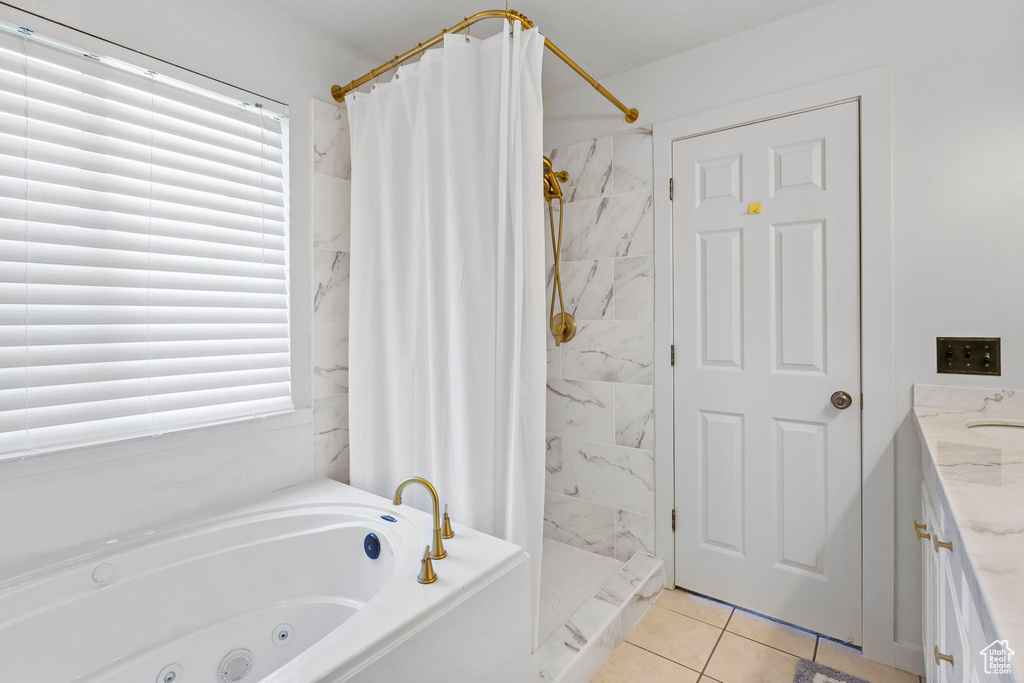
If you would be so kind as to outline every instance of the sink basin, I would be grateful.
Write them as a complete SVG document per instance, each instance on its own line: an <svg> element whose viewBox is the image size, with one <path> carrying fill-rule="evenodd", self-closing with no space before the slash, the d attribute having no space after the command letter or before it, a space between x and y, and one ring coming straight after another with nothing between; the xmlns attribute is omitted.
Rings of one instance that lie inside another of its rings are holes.
<svg viewBox="0 0 1024 683"><path fill-rule="evenodd" d="M967 427L976 433L1006 441L1014 442L1024 444L1024 421L1020 422L986 422L976 422L967 424Z"/></svg>

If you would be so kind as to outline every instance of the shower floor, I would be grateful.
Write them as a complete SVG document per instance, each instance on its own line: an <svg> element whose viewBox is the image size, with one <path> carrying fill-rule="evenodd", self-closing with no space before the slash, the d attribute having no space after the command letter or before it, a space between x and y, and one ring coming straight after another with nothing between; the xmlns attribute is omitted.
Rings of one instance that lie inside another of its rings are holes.
<svg viewBox="0 0 1024 683"><path fill-rule="evenodd" d="M543 643L579 609L585 602L596 594L602 587L624 564L614 559L587 552L550 539L544 539L542 553L539 637L539 642Z"/></svg>

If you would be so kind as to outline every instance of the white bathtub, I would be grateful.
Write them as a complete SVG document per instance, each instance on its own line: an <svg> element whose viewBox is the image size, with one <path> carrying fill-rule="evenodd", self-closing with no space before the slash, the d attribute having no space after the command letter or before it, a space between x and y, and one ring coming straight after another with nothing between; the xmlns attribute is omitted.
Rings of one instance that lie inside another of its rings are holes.
<svg viewBox="0 0 1024 683"><path fill-rule="evenodd" d="M176 683L221 683L221 660L238 649L236 666L252 658L243 682L302 683L313 681L523 681L528 679L530 626L528 558L520 547L456 525L456 537L445 542L449 557L434 562L438 582L422 586L416 579L423 551L430 539L431 516L335 482L323 481L291 488L244 507L208 519L109 544L82 557L0 583L0 681L7 683L145 683L172 680ZM380 558L370 560L362 546L369 532L380 538Z"/></svg>

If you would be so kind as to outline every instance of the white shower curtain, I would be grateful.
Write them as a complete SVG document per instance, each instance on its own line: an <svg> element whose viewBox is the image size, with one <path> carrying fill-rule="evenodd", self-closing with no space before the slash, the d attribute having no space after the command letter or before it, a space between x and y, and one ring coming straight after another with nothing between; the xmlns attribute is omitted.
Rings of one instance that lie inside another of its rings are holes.
<svg viewBox="0 0 1024 683"><path fill-rule="evenodd" d="M400 68L392 81L349 98L352 160L352 246L350 328L350 400L351 484L390 498L401 479L421 475L435 484L454 521L522 545L532 557L534 617L537 609L543 516L545 388L546 377L541 72L544 38L535 30L507 24L502 32L484 41L448 34L441 49L429 50L418 63ZM429 510L426 496L409 489L412 504ZM443 561L435 567L443 577Z"/></svg>

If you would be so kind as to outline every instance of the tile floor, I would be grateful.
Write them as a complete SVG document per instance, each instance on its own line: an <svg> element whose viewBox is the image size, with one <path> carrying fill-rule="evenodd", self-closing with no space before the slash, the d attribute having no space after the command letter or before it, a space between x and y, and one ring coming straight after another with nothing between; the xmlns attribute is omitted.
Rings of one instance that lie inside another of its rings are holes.
<svg viewBox="0 0 1024 683"><path fill-rule="evenodd" d="M549 539L544 539L542 551L539 642L543 643L600 589L625 564L614 559L598 555Z"/></svg>
<svg viewBox="0 0 1024 683"><path fill-rule="evenodd" d="M593 683L751 683L792 683L798 658L806 658L862 678L872 683L924 683L917 676L864 659L857 650L791 627L677 589L663 591L646 615L629 633L593 679Z"/></svg>

